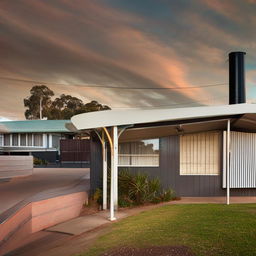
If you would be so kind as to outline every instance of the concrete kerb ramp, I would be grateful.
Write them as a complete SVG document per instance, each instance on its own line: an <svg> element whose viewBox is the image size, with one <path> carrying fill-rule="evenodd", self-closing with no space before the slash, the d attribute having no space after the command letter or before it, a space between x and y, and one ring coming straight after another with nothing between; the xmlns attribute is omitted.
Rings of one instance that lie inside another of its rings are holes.
<svg viewBox="0 0 256 256"><path fill-rule="evenodd" d="M76 217L80 215L83 205L88 201L89 187L88 179L81 179L78 183L71 186L55 189L48 190L37 194L27 199L20 202L4 212L0 216L0 256L19 247L27 236L31 234Z"/></svg>

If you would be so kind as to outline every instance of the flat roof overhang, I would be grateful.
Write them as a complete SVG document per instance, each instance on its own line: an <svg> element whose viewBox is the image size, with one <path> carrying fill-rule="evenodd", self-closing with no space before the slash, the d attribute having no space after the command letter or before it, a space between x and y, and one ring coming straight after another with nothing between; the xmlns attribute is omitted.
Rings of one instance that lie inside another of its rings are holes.
<svg viewBox="0 0 256 256"><path fill-rule="evenodd" d="M73 131L81 131L88 132L92 130L98 130L104 127L108 127L117 126L122 129L126 126L119 139L120 142L131 141L142 139L147 139L174 135L207 131L216 130L222 130L226 129L226 124L228 119L231 120L231 129L233 130L247 132L256 132L256 104L237 104L235 105L213 106L186 108L172 109L135 110L111 110L87 113L74 116L71 120L73 124Z"/></svg>
<svg viewBox="0 0 256 256"><path fill-rule="evenodd" d="M141 139L149 139L153 138L192 133L211 131L218 130L225 130L227 126L227 120L231 120L231 129L236 131L247 132L256 132L256 114L247 114L243 115L238 115L226 116L211 118L192 119L161 122L150 123L144 124L137 124L131 127L128 127L122 134L119 139L120 142L133 141Z"/></svg>
<svg viewBox="0 0 256 256"><path fill-rule="evenodd" d="M109 127L118 126L118 127L130 125L137 126L141 125L144 126L147 124L152 126L153 123L172 122L177 121L181 122L185 120L204 119L210 118L211 119L216 119L225 117L227 118L231 116L247 115L249 119L255 120L254 116L256 113L256 104L236 104L232 105L211 106L195 107L186 108L168 109L151 109L123 110L109 110L85 113L77 115L72 117L71 120L77 130L87 130L104 127Z"/></svg>

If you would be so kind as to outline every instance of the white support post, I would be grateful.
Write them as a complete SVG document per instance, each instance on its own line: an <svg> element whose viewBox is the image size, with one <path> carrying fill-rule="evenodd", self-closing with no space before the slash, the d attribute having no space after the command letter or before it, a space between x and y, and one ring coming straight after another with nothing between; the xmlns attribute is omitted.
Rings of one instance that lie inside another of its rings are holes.
<svg viewBox="0 0 256 256"><path fill-rule="evenodd" d="M113 145L111 142L111 182L110 187L111 185L110 190L110 220L112 221L116 220L115 216L114 215L114 190L115 192L114 187L114 168L115 170L114 155Z"/></svg>
<svg viewBox="0 0 256 256"><path fill-rule="evenodd" d="M107 150L106 143L103 139L102 143L102 147L103 151L102 149L103 166L103 210L106 210L107 208Z"/></svg>
<svg viewBox="0 0 256 256"><path fill-rule="evenodd" d="M47 134L43 134L43 148L47 148Z"/></svg>
<svg viewBox="0 0 256 256"><path fill-rule="evenodd" d="M116 211L118 208L118 130L117 126L114 126L113 129L113 150L114 155L113 159L114 163L113 166L114 170L113 175L114 173L114 207Z"/></svg>
<svg viewBox="0 0 256 256"><path fill-rule="evenodd" d="M26 135L26 143L25 141L27 147L28 145L28 134L24 134Z"/></svg>
<svg viewBox="0 0 256 256"><path fill-rule="evenodd" d="M10 134L10 146L13 146L12 140L13 142L13 137L12 136L14 135Z"/></svg>
<svg viewBox="0 0 256 256"><path fill-rule="evenodd" d="M226 204L229 205L230 203L230 120L228 120L227 125L227 141L226 145L227 147L226 154L227 152L226 161L226 165L227 163L226 170L226 191L227 189L226 194L227 192L226 199Z"/></svg>
<svg viewBox="0 0 256 256"><path fill-rule="evenodd" d="M49 134L49 148L52 148L53 147L52 142L52 134Z"/></svg>
<svg viewBox="0 0 256 256"><path fill-rule="evenodd" d="M117 126L113 127L112 128L112 139L106 127L102 127L108 139L110 145L111 153L111 175L110 194L110 218L108 218L112 221L116 220L115 215L115 202L117 206L117 200L118 196L117 191L118 193L117 187L118 189L118 172L117 174L118 168L118 130Z"/></svg>

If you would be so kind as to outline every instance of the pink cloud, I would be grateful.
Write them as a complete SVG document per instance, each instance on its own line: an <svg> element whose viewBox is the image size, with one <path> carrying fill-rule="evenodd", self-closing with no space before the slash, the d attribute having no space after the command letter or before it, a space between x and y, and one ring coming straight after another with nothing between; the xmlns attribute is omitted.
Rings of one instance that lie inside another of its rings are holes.
<svg viewBox="0 0 256 256"><path fill-rule="evenodd" d="M57 95L64 93L70 93L86 101L93 99L112 106L156 105L196 101L204 103L205 99L213 99L212 101L219 103L219 95L227 95L225 88L189 88L195 85L213 84L227 81L227 66L225 62L229 51L245 45L255 48L253 40L242 40L234 33L226 31L215 23L205 19L205 14L188 10L182 10L176 25L185 24L192 29L187 31L182 29L174 37L171 33L175 23L167 26L166 34L170 32L169 40L164 40L156 33L151 33L151 26L155 25L154 21L126 11L110 7L98 1L80 0L45 1L23 0L21 8L12 10L10 5L0 3L0 15L2 22L10 31L0 43L11 52L10 47L17 47L18 54L5 59L0 65L1 75L32 80L39 80L52 82L49 86L56 91ZM231 2L219 1L201 1L207 8L233 20L234 24L242 20L237 18L238 6L230 6ZM74 85L89 84L128 87L157 87L161 88L176 87L176 90L137 91L127 90L115 90L79 87ZM33 84L17 83L16 87L20 98L28 94L29 87ZM40 58L36 59L38 50L43 49ZM22 38L21 42L13 40L18 35ZM1 81L1 87L12 84ZM57 85L53 83L63 83L63 85Z"/></svg>

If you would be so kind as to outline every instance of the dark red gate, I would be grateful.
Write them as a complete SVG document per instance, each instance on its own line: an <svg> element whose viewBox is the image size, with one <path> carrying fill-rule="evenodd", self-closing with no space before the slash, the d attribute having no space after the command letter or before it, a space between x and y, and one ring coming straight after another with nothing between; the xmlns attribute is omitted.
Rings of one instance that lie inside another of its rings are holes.
<svg viewBox="0 0 256 256"><path fill-rule="evenodd" d="M62 163L69 162L75 163L77 162L81 163L82 162L89 162L90 160L90 140L84 139L86 140L70 139L66 139L64 140L60 140L60 159Z"/></svg>

